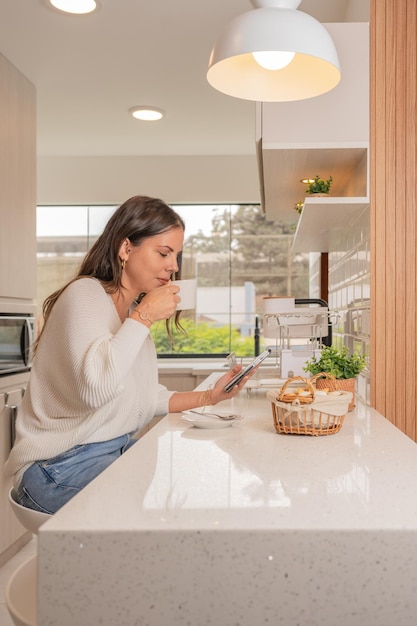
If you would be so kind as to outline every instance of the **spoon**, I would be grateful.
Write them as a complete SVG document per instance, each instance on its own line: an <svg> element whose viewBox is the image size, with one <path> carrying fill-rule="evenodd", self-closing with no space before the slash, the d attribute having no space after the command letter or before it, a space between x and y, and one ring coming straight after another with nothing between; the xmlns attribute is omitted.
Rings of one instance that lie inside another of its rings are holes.
<svg viewBox="0 0 417 626"><path fill-rule="evenodd" d="M223 420L232 420L237 418L239 414L220 414L213 412L202 412L194 410L190 410L187 412L196 414L202 416L212 417L216 417Z"/></svg>

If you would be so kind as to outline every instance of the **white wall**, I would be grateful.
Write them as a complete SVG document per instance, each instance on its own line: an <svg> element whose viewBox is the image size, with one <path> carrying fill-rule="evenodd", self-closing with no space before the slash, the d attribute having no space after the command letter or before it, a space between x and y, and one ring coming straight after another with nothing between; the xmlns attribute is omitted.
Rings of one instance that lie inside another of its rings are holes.
<svg viewBox="0 0 417 626"><path fill-rule="evenodd" d="M196 203L260 203L259 183L254 143L254 154L246 156L209 156L113 157L38 157L38 184L37 203L49 205L60 204L118 204L134 195L146 195L159 197L169 203L191 204Z"/></svg>
<svg viewBox="0 0 417 626"><path fill-rule="evenodd" d="M370 4L369 0L349 0L346 10L345 19L346 22L352 21L357 21L370 22Z"/></svg>

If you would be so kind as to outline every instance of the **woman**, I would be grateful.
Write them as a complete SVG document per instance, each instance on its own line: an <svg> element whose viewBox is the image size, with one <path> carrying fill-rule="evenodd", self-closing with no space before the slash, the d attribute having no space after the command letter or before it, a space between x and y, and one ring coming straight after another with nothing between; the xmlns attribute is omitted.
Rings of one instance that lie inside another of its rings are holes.
<svg viewBox="0 0 417 626"><path fill-rule="evenodd" d="M24 506L49 513L55 512L133 444L132 434L141 429L154 417L219 402L236 395L246 381L247 377L228 394L223 391L224 385L241 369L239 365L222 377L210 391L173 393L158 384L156 350L148 330L155 321L171 319L180 300L177 286L171 282L171 277L179 274L178 260L181 254L184 236L184 224L180 216L159 199L137 196L123 203L111 217L103 232L87 254L75 278L44 301L44 324L35 347L36 351L29 383L16 419L16 440L6 465L6 471L13 476L18 501Z"/></svg>

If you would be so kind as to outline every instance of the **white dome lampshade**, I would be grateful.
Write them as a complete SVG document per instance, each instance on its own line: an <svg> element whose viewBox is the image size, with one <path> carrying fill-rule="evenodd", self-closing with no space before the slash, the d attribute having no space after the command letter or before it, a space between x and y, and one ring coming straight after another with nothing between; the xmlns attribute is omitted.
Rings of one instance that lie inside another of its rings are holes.
<svg viewBox="0 0 417 626"><path fill-rule="evenodd" d="M242 99L266 102L280 102L306 99L320 95L332 89L339 83L341 75L338 57L334 43L325 27L310 15L297 10L301 0L250 0L256 8L237 17L231 21L216 42L211 53L207 75L207 80L212 87L228 95ZM285 57L281 64L281 69L266 69L266 63L259 64L252 53L271 53L273 52Z"/></svg>
<svg viewBox="0 0 417 626"><path fill-rule="evenodd" d="M96 0L49 0L50 4L61 12L80 15L91 13L97 9L97 4Z"/></svg>

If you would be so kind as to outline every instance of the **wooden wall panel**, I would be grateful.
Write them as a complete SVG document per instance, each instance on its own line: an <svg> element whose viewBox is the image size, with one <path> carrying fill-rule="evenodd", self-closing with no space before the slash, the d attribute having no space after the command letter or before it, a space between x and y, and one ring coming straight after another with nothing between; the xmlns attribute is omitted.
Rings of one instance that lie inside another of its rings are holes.
<svg viewBox="0 0 417 626"><path fill-rule="evenodd" d="M410 437L416 440L416 422L417 390L415 378L417 361L416 304L416 248L417 242L416 219L416 97L417 86L416 59L417 17L415 0L371 0L370 74L371 216L371 305L372 317L371 340L371 404Z"/></svg>
<svg viewBox="0 0 417 626"><path fill-rule="evenodd" d="M406 88L404 96L406 124L405 150L407 171L415 173L409 181L406 177L404 188L405 194L406 231L405 236L406 263L405 272L405 283L407 291L407 298L405 310L407 322L407 338L414 338L414 342L409 340L406 352L405 365L406 371L417 373L417 317L416 313L417 293L416 277L417 273L417 141L417 47L416 43L417 25L417 3L408 1L407 5L406 26L408 32L406 38L407 43L413 41L414 45L406 46L405 83ZM406 394L405 421L405 432L417 441L417 420L416 413L417 391L417 383L415 378L411 376Z"/></svg>

